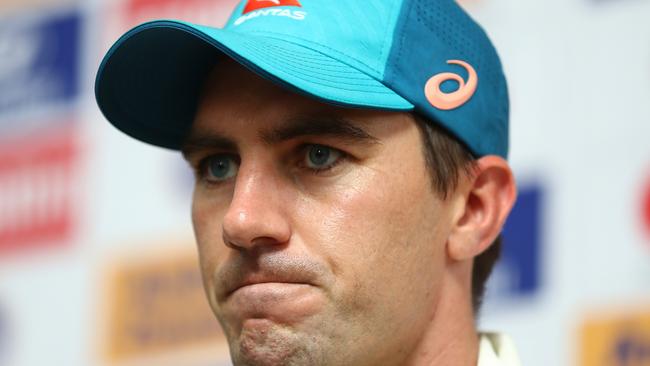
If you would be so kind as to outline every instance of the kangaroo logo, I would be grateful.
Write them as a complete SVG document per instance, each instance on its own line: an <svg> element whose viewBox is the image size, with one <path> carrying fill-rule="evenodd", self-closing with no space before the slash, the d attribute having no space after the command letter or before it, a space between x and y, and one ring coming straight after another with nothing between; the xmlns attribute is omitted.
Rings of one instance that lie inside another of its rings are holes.
<svg viewBox="0 0 650 366"><path fill-rule="evenodd" d="M476 72L473 67L464 61L456 60L449 60L446 64L455 64L463 67L467 70L469 75L466 83L460 75L450 72L437 74L430 78L425 85L424 91L427 100L436 108L443 110L450 110L455 109L465 104L475 93L478 83L478 77ZM440 88L443 82L451 80L455 81L459 83L459 89L450 93L443 92Z"/></svg>
<svg viewBox="0 0 650 366"><path fill-rule="evenodd" d="M282 6L292 6L301 7L299 0L249 0L245 8L244 7L243 15L253 11L264 8Z"/></svg>

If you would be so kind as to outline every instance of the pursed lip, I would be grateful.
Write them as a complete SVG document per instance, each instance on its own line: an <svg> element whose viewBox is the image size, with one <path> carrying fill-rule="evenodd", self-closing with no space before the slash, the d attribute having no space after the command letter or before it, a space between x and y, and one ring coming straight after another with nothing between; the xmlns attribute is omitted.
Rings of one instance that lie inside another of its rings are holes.
<svg viewBox="0 0 650 366"><path fill-rule="evenodd" d="M305 257L291 256L286 253L274 253L270 255L265 255L257 257L252 260L244 256L236 257L225 263L214 272L217 298L225 302L233 293L242 288L265 283L308 285L315 287L327 284L330 278L328 268L321 263L310 258Z"/></svg>
<svg viewBox="0 0 650 366"><path fill-rule="evenodd" d="M233 282L232 286L227 287L223 297L224 299L228 298L240 289L259 284L268 284L303 285L316 286L314 282L308 278L308 276L304 274L284 273L275 273L272 275L268 275L261 273L257 273L253 274L250 274L246 276L240 281Z"/></svg>
<svg viewBox="0 0 650 366"><path fill-rule="evenodd" d="M319 288L310 282L300 281L296 278L286 279L288 278L274 276L260 278L256 277L247 279L228 291L227 295L221 300L221 315L228 321L241 325L247 319L265 319L284 324L295 324L321 310L325 303L323 295Z"/></svg>
<svg viewBox="0 0 650 366"><path fill-rule="evenodd" d="M248 286L251 286L261 284L282 284L293 285L291 284L298 285L314 285L306 282L299 281L287 280L283 280L275 278L261 279L255 279L251 278L246 280L228 291L225 296L227 298L237 291Z"/></svg>

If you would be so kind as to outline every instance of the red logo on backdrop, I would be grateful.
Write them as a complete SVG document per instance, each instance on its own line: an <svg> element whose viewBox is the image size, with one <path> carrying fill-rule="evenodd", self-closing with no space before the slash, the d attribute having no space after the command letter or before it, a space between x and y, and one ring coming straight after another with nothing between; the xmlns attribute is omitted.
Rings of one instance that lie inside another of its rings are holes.
<svg viewBox="0 0 650 366"><path fill-rule="evenodd" d="M650 180L649 178L648 182L645 187L645 191L643 193L643 222L645 226L646 230L646 231L650 236Z"/></svg>
<svg viewBox="0 0 650 366"><path fill-rule="evenodd" d="M26 141L13 141L0 143L0 253L10 250L23 249L28 247L60 245L70 236L72 225L72 204L73 200L72 185L77 153L76 146L72 135L68 133L57 133L31 137Z"/></svg>
<svg viewBox="0 0 650 366"><path fill-rule="evenodd" d="M244 7L243 15L252 11L264 8L282 6L292 6L301 7L300 1L296 0L249 0L245 8Z"/></svg>
<svg viewBox="0 0 650 366"><path fill-rule="evenodd" d="M237 0L130 0L124 3L125 16L124 23L118 26L120 35L124 28L129 28L146 21L163 18L167 18L182 19L189 22L214 26L221 26L226 23L227 19L239 1Z"/></svg>

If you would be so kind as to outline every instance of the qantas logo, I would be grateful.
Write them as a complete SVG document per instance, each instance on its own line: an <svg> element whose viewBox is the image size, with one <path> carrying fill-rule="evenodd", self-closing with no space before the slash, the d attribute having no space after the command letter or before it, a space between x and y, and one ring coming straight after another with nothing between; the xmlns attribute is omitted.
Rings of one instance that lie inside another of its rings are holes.
<svg viewBox="0 0 650 366"><path fill-rule="evenodd" d="M235 26L240 25L247 21L261 16L262 17L270 16L290 18L296 20L304 20L307 14L305 11L279 8L277 7L283 7L288 6L302 8L302 6L298 0L248 0L248 1L241 15L234 23Z"/></svg>
<svg viewBox="0 0 650 366"><path fill-rule="evenodd" d="M274 7L281 6L292 6L301 7L300 1L296 0L249 0L245 8L244 7L243 15L253 11L264 8Z"/></svg>
<svg viewBox="0 0 650 366"><path fill-rule="evenodd" d="M448 60L447 64L455 64L464 67L468 73L468 79L466 82L460 75L450 72L437 74L430 78L425 85L424 91L427 99L433 106L441 110L453 110L463 105L472 98L475 92L478 84L478 77L476 72L473 67L464 61L456 60ZM455 81L459 83L459 89L450 93L446 93L441 90L441 85L447 81Z"/></svg>

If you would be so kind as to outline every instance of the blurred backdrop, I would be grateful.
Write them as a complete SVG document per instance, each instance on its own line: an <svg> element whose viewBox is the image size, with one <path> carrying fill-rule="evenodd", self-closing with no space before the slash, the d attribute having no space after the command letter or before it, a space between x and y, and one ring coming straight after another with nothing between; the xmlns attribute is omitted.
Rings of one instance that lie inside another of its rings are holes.
<svg viewBox="0 0 650 366"><path fill-rule="evenodd" d="M203 296L190 221L191 173L177 153L144 145L121 134L105 121L94 103L93 82L101 58L117 37L136 24L154 18L177 18L212 25L224 23L236 0L0 0L0 365L230 365L226 344ZM512 105L511 156L521 195L505 230L505 254L489 285L488 298L479 320L482 329L505 331L514 337L525 366L650 366L650 0L467 0L462 3L487 29L500 52L509 81Z"/></svg>

